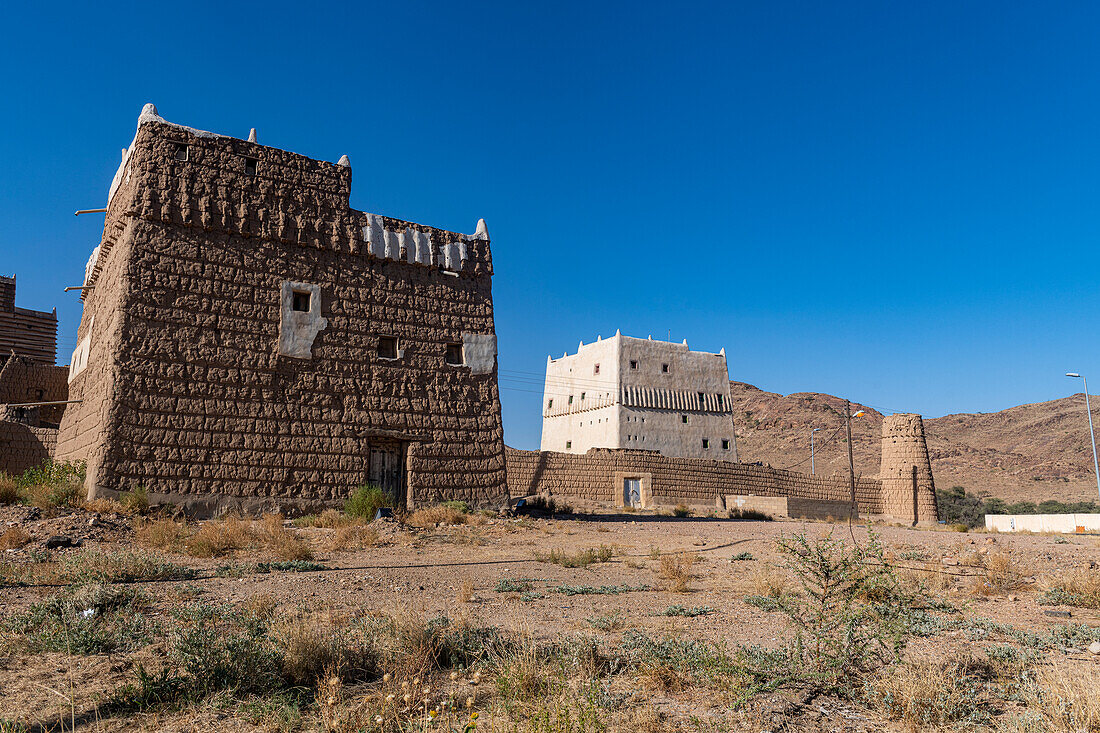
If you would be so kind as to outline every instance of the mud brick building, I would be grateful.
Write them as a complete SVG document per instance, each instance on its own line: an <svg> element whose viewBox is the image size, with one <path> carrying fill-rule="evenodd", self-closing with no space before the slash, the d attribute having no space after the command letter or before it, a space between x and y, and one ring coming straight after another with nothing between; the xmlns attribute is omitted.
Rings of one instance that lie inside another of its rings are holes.
<svg viewBox="0 0 1100 733"><path fill-rule="evenodd" d="M146 486L153 497L209 511L228 504L249 507L338 502L366 481L380 485L408 506L454 498L490 505L506 500L505 462L497 374L490 243L484 221L471 236L350 209L352 169L346 156L335 165L258 144L167 123L147 104L110 189L102 239L87 264L82 317L68 379L71 404L62 418L56 458L87 460L89 496Z"/></svg>
<svg viewBox="0 0 1100 733"><path fill-rule="evenodd" d="M57 311L45 312L16 307L16 277L0 277L0 363L13 353L26 357L39 364L52 365L56 362Z"/></svg>

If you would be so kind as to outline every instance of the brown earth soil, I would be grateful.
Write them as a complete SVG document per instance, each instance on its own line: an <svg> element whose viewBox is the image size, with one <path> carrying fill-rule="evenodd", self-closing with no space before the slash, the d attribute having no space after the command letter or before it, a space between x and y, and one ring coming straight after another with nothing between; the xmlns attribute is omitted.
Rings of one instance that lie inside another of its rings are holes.
<svg viewBox="0 0 1100 733"><path fill-rule="evenodd" d="M1098 499L1082 393L1064 399L1018 406L995 413L955 414L924 420L935 480L938 488L957 486L1013 501L1085 501ZM826 474L847 473L847 452L842 421L844 400L821 393L775 394L741 382L730 382L740 460L809 472L810 430L821 427L815 438L817 472ZM879 472L882 414L873 409L853 402L853 411L863 409L867 416L853 420L853 453L857 473L872 477Z"/></svg>
<svg viewBox="0 0 1100 733"><path fill-rule="evenodd" d="M431 618L441 614L473 624L530 633L545 641L562 634L589 634L614 647L628 629L711 641L729 648L743 643L777 647L790 633L780 616L747 605L744 598L758 592L757 580L778 558L775 539L792 535L849 537L847 525L789 521L751 522L604 512L570 518L493 518L478 526L439 526L420 530L378 521L378 545L354 552L325 552L329 529L299 529L330 570L214 577L213 570L228 561L156 553L201 571L199 579L141 584L155 599L151 615L166 620L174 608L197 600L241 605L264 595L283 613L304 609L352 615L381 613ZM1040 632L1068 622L1048 615L1038 602L1044 578L1100 561L1097 538L970 534L884 526L875 528L897 565L925 569L927 577L943 582L942 598L962 610L963 617L981 617ZM97 704L104 694L131 679L138 662L154 668L166 641L159 639L137 653L111 656L23 655L9 652L0 662L0 720L24 721L42 731L75 714L85 730L168 731L279 730L271 723L250 723L223 701L216 700L181 711L139 714L122 720L97 721ZM791 693L759 695L738 711L708 690L660 691L646 687L627 674L614 684L631 702L624 709L606 714L612 730L637 730L627 712L646 709L646 730L753 731L901 731L910 729L859 702L827 696L807 700ZM971 579L954 577L989 553L1007 553L1029 587L989 598L969 593ZM956 630L909 640L906 657L958 658L992 640L971 638ZM87 526L91 515L74 511L64 517L70 533L90 548L134 547L134 534L122 530L106 536ZM671 592L660 574L660 555L682 552L698 556L686 593ZM612 560L573 570L536 559L558 549L571 553L605 544L616 549ZM58 589L41 587L0 587L0 606L5 620ZM24 508L2 508L0 521L19 521L35 538L54 533L59 519L29 519ZM620 595L564 595L554 589L564 585L625 585L650 588ZM487 685L488 703L478 730L509 730L508 721L493 711L491 685ZM494 590L503 579L531 579L535 598ZM624 629L597 631L588 619L615 613L623 615ZM656 615L676 604L714 610L694 618ZM1078 664L1100 665L1100 661L1078 648L1063 653ZM1097 612L1072 609L1072 621L1099 625ZM28 562L27 548L6 552L9 561ZM856 541L868 542L868 528L854 528ZM235 562L272 558L246 554L231 558ZM733 561L734 555L749 552L753 559ZM462 598L466 583L473 594Z"/></svg>

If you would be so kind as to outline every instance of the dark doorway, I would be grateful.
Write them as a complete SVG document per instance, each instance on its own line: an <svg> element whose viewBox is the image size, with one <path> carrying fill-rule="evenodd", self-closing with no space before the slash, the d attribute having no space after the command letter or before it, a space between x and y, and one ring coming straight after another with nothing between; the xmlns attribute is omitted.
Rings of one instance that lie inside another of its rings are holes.
<svg viewBox="0 0 1100 733"><path fill-rule="evenodd" d="M405 487L405 461L406 445L400 442L369 439L368 483L381 489L393 500L394 507L402 507L406 506Z"/></svg>

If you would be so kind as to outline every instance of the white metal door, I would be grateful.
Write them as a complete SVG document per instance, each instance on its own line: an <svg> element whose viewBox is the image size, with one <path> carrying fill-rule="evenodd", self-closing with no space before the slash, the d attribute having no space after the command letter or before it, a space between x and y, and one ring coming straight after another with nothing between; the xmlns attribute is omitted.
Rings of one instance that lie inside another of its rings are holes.
<svg viewBox="0 0 1100 733"><path fill-rule="evenodd" d="M630 507L641 508L642 504L641 497L641 479L637 478L624 478L623 495L624 505Z"/></svg>

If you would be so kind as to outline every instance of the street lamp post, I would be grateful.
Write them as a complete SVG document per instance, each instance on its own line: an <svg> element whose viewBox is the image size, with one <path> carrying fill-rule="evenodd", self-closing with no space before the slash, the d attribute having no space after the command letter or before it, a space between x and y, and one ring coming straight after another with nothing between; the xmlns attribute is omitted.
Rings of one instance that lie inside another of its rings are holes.
<svg viewBox="0 0 1100 733"><path fill-rule="evenodd" d="M815 474L814 443L814 434L822 429L818 428L814 428L811 432L811 475Z"/></svg>
<svg viewBox="0 0 1100 733"><path fill-rule="evenodd" d="M1091 410L1089 406L1089 398L1087 388L1087 380L1080 373L1066 373L1066 377L1077 378L1081 378L1083 382L1084 393L1090 431L1090 440L1094 457L1094 469L1097 480L1098 495L1100 495L1100 461L1097 456L1097 451Z"/></svg>

